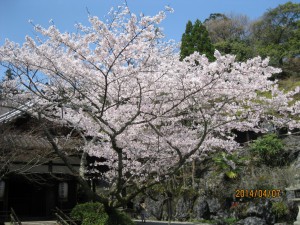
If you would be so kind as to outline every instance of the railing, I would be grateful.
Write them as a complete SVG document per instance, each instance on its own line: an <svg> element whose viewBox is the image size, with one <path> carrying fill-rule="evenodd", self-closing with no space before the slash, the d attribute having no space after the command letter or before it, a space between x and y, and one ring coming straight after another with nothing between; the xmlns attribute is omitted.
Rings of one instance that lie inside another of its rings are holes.
<svg viewBox="0 0 300 225"><path fill-rule="evenodd" d="M14 210L13 209L12 207L11 210L11 215L10 213L11 223L14 225L22 225L21 221L19 220Z"/></svg>
<svg viewBox="0 0 300 225"><path fill-rule="evenodd" d="M78 224L74 221L67 215L61 210L57 207L56 206L56 211L55 215L57 219L57 222L62 225L76 225Z"/></svg>

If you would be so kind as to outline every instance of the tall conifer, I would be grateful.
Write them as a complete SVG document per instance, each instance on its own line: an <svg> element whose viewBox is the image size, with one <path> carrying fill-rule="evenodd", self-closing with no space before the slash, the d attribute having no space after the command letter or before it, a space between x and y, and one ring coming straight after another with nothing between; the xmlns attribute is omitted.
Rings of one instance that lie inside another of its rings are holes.
<svg viewBox="0 0 300 225"><path fill-rule="evenodd" d="M208 31L207 31L205 26L201 23L201 21L197 19L193 25L191 21L187 23L185 32L182 36L180 52L180 57L182 61L186 56L192 55L191 54L196 51L200 53L201 54L205 54L211 62L214 58L213 53L214 55L214 48L209 37Z"/></svg>

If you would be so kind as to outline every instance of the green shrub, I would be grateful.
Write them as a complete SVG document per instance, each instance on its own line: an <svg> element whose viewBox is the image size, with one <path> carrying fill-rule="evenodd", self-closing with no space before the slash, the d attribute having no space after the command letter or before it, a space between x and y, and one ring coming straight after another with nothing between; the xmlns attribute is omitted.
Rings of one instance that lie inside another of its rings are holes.
<svg viewBox="0 0 300 225"><path fill-rule="evenodd" d="M282 154L281 154L284 147L283 142L278 138L276 134L268 134L254 141L250 146L250 150L253 154L258 155L261 161L265 164L269 166L277 166L282 163Z"/></svg>
<svg viewBox="0 0 300 225"><path fill-rule="evenodd" d="M272 212L275 214L277 221L283 221L289 212L288 208L286 204L284 202L280 201L281 202L274 202L272 205Z"/></svg>
<svg viewBox="0 0 300 225"><path fill-rule="evenodd" d="M99 203L87 202L89 203L79 204L74 207L71 212L71 216L74 220L79 221L81 221L82 225L104 225L108 218L108 215L105 213L103 205Z"/></svg>
<svg viewBox="0 0 300 225"><path fill-rule="evenodd" d="M238 177L241 171L241 168L246 165L245 162L246 162L246 158L244 157L240 157L236 154L231 154L223 152L219 153L213 158L213 160L217 167L217 172L220 172L225 174L225 176L231 179L234 179Z"/></svg>
<svg viewBox="0 0 300 225"><path fill-rule="evenodd" d="M110 216L105 223L105 225L135 225L135 224L128 215L122 212L116 210L112 212Z"/></svg>
<svg viewBox="0 0 300 225"><path fill-rule="evenodd" d="M79 204L74 207L71 212L71 216L74 220L79 221L80 221L82 225L134 225L134 223L128 215L122 212L120 212L116 210L112 210L112 211L108 217L107 213L104 210L103 204L99 203L87 202L89 203Z"/></svg>
<svg viewBox="0 0 300 225"><path fill-rule="evenodd" d="M225 218L224 221L226 223L232 225L230 224L235 224L238 220L236 218L230 217L232 218Z"/></svg>

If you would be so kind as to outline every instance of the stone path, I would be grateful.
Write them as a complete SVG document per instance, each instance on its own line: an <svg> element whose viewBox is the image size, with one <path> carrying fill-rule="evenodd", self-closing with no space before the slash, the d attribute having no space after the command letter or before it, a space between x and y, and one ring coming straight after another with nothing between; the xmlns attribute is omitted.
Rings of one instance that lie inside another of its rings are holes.
<svg viewBox="0 0 300 225"><path fill-rule="evenodd" d="M23 224L21 225L57 225L56 221L25 221L21 223ZM143 223L139 220L134 220L136 224L137 225L168 225L168 222L166 221L155 221L149 220L145 222L147 223ZM199 223L181 222L171 222L171 225L210 225L212 224L203 223ZM9 222L5 222L5 225L11 225L11 223Z"/></svg>

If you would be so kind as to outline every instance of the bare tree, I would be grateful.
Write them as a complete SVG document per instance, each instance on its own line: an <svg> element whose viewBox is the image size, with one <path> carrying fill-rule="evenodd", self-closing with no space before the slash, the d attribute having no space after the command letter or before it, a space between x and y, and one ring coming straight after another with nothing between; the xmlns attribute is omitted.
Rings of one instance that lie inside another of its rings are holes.
<svg viewBox="0 0 300 225"><path fill-rule="evenodd" d="M209 18L205 20L204 25L205 25L207 29L212 42L213 43L221 42L223 41L238 40L242 40L246 38L249 34L249 29L250 23L249 19L246 15L238 14L230 13L232 14L211 14Z"/></svg>

